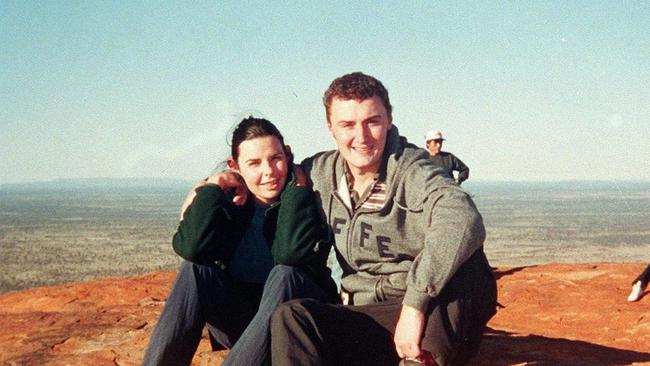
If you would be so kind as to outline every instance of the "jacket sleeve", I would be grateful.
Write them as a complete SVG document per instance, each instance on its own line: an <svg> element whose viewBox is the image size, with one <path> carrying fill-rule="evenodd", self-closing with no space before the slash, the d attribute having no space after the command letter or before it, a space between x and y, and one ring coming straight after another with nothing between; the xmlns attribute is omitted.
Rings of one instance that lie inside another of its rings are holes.
<svg viewBox="0 0 650 366"><path fill-rule="evenodd" d="M485 238L485 230L481 216L470 197L458 187L447 186L439 188L429 195L425 211L429 218L429 223L425 231L424 244L422 251L416 256L407 276L407 288L403 303L424 311L431 300L440 294L444 287L459 268L476 250L482 246Z"/></svg>
<svg viewBox="0 0 650 366"><path fill-rule="evenodd" d="M452 154L452 161L453 169L459 172L458 177L458 181L461 183L469 178L469 169L459 158Z"/></svg>
<svg viewBox="0 0 650 366"><path fill-rule="evenodd" d="M232 233L236 232L232 226L236 224L234 205L229 202L226 194L218 186L210 184L197 189L196 197L185 213L185 218L181 221L173 239L173 249L181 257L192 262L205 264L227 259L234 248Z"/></svg>
<svg viewBox="0 0 650 366"><path fill-rule="evenodd" d="M279 209L275 235L271 249L273 257L277 264L282 264L301 267L325 264L331 245L327 239L325 222L321 219L320 210L314 193L311 188L302 186L298 187L292 179L287 185L281 196L281 204Z"/></svg>

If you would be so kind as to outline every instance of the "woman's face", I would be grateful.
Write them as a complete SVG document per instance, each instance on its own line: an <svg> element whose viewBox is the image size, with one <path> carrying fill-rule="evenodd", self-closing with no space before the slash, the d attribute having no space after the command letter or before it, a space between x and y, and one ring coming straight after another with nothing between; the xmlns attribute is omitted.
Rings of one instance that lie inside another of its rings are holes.
<svg viewBox="0 0 650 366"><path fill-rule="evenodd" d="M230 168L242 176L249 190L254 196L255 201L261 204L269 204L276 201L279 197L284 187L287 178L288 168L288 163L286 154L280 141L274 136L270 135L246 140L240 143L238 150L239 155L236 161L230 160Z"/></svg>

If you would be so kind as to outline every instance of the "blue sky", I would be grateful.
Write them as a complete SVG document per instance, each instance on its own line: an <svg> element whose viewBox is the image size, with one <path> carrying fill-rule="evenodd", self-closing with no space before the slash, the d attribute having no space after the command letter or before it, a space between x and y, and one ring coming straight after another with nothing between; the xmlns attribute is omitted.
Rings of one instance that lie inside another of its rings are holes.
<svg viewBox="0 0 650 366"><path fill-rule="evenodd" d="M442 130L447 139L443 149L457 154L471 169L470 180L650 180L650 5L645 2L433 2L322 2L307 4L299 2L202 2L180 3L138 2L55 2L1 1L0 10L0 184L67 178L106 177L176 177L193 180L203 177L228 156L227 134L238 120L249 114L264 116L277 124L299 159L335 146L326 128L321 96L333 78L352 71L362 71L378 77L388 87L394 109L394 120L401 133L420 146L427 129Z"/></svg>

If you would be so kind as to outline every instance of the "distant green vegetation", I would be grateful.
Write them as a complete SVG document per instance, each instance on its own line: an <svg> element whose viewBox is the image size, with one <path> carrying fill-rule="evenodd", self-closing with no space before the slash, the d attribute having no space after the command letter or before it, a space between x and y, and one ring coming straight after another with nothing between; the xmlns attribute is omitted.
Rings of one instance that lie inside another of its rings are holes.
<svg viewBox="0 0 650 366"><path fill-rule="evenodd" d="M158 270L175 270L181 261L171 248L171 238L177 227L181 203L193 182L168 180L163 182L142 179L124 181L105 180L46 184L0 186L0 262L2 266L0 292L99 278L143 273ZM473 195L487 228L486 252L493 265L510 266L552 262L650 262L650 182L576 182L540 183L468 182L462 186Z"/></svg>

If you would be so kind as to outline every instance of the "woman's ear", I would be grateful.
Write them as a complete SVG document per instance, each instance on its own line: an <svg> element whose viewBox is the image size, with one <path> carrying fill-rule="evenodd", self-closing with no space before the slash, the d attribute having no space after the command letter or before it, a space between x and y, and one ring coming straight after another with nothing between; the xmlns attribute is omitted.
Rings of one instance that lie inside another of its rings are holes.
<svg viewBox="0 0 650 366"><path fill-rule="evenodd" d="M229 169L239 174L239 168L237 163L234 159L230 158L228 159L227 160L227 165Z"/></svg>

